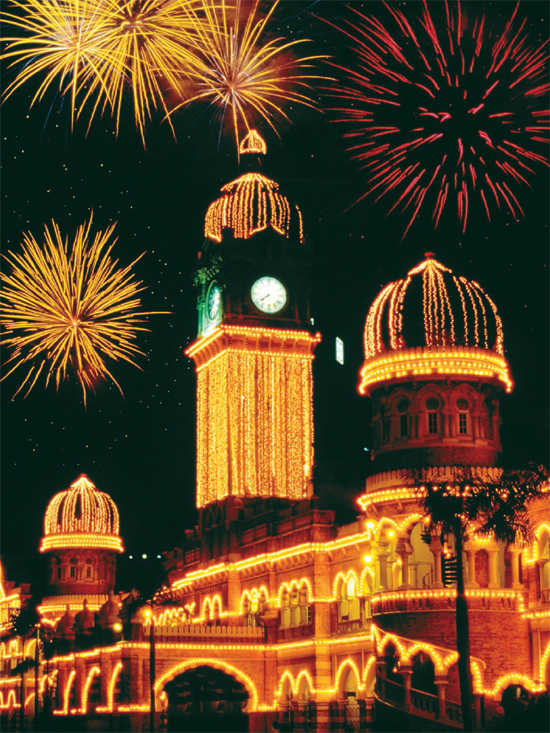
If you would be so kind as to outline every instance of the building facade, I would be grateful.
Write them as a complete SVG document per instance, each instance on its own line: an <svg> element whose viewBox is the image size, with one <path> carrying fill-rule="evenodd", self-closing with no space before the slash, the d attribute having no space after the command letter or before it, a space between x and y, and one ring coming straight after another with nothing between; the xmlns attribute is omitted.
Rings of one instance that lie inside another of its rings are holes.
<svg viewBox="0 0 550 733"><path fill-rule="evenodd" d="M428 485L452 486L461 470L490 491L501 477L499 402L514 387L503 349L503 327L495 305L478 283L455 274L429 253L419 265L381 291L367 314L359 392L373 400L373 469L357 499L357 520L341 526L315 493L312 360L320 336L312 327L309 310L311 253L304 239L300 211L262 171L265 143L254 131L241 144L243 175L225 186L206 214L206 238L195 279L198 292L198 337L186 352L197 371L197 526L186 531L182 546L163 556L169 584L147 605L114 594L114 554L121 551L116 506L84 477L53 499L47 511L41 550L51 552L52 594L44 599L40 612L65 647L40 667L41 694L50 696L60 729L74 730L78 720L94 720L95 729L149 730L152 703L155 727L171 730L302 730L335 731L372 729L374 715L404 715L419 725L461 729L455 624L456 560L454 540L429 524L422 503ZM548 492L529 505L535 537L528 545L502 544L471 529L464 550L475 712L480 727L499 712L506 691L544 693L549 683L550 631L550 589ZM3 677L2 709L7 715L21 704L16 684ZM5 673L17 651L12 641L2 643Z"/></svg>

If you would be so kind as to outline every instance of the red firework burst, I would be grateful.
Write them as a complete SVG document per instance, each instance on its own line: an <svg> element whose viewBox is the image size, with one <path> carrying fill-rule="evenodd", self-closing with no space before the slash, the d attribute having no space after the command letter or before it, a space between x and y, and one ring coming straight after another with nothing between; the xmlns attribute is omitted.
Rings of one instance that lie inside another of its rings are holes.
<svg viewBox="0 0 550 733"><path fill-rule="evenodd" d="M475 205L482 206L489 221L494 206L510 211L515 218L524 213L515 193L518 187L526 185L537 164L547 164L548 112L548 40L532 45L526 29L527 19L518 17L519 2L508 19L491 19L477 6L457 3L423 3L421 14L411 20L394 4L385 3L392 29L388 29L378 18L350 8L360 19L345 30L357 59L356 70L338 66L346 75L346 86L328 90L347 104L336 109L339 121L354 125L345 136L356 141L348 148L368 173L368 188L361 198L375 194L377 200L390 193L396 198L390 210L400 209L410 215L404 237L422 208L430 211L436 228L445 209L455 206L463 232L466 228L469 211Z"/></svg>

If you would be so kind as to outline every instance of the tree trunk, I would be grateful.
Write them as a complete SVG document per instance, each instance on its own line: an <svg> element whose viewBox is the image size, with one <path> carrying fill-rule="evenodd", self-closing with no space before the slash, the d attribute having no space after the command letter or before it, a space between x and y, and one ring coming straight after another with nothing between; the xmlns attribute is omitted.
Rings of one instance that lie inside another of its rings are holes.
<svg viewBox="0 0 550 733"><path fill-rule="evenodd" d="M20 731L24 731L24 671L23 666L21 670L20 687ZM23 651L24 649L24 638L23 640ZM23 654L23 660L24 658L24 652Z"/></svg>
<svg viewBox="0 0 550 733"><path fill-rule="evenodd" d="M35 699L34 697L34 729L37 730L37 725L39 709L39 680L40 658L40 638L39 629L37 629L36 637L34 667L35 671L34 686Z"/></svg>
<svg viewBox="0 0 550 733"><path fill-rule="evenodd" d="M470 664L470 647L469 624L467 600L465 595L462 547L462 536L459 528L455 536L457 563L457 585L456 608L456 626L458 661L458 669L463 727L463 731L473 731L472 707L472 688Z"/></svg>
<svg viewBox="0 0 550 733"><path fill-rule="evenodd" d="M155 630L154 616L151 612L150 640L149 657L150 681L150 712L149 729L151 733L155 730L154 726L155 718L155 693L154 689L155 679L156 653L155 643L156 645Z"/></svg>

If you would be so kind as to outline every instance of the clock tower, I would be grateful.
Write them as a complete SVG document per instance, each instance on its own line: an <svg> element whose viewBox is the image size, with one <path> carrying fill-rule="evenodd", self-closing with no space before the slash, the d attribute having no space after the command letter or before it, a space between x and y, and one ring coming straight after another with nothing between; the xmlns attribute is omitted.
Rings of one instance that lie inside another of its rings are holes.
<svg viewBox="0 0 550 733"><path fill-rule="evenodd" d="M205 218L205 243L199 255L200 267L194 280L198 288L198 338L185 352L195 363L197 376L197 504L199 508L229 498L275 497L292 500L310 497L313 456L312 369L313 351L321 336L312 331L309 310L310 270L311 258L303 234L301 212L281 192L278 184L262 173L262 163L266 153L266 143L254 130L243 139L240 148L242 175L222 187L220 197L210 205Z"/></svg>

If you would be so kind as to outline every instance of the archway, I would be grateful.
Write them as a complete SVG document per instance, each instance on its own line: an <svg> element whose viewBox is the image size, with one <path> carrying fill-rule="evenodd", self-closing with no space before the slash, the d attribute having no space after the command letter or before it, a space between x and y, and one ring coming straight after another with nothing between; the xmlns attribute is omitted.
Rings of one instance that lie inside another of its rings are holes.
<svg viewBox="0 0 550 733"><path fill-rule="evenodd" d="M248 731L248 716L245 711L250 694L242 683L222 670L204 665L183 671L163 687L167 697L168 731L191 731L218 732Z"/></svg>

